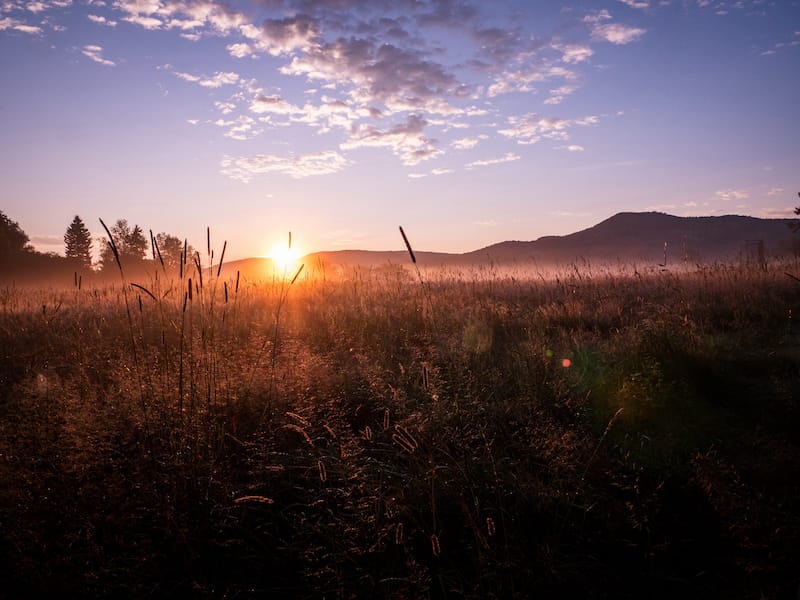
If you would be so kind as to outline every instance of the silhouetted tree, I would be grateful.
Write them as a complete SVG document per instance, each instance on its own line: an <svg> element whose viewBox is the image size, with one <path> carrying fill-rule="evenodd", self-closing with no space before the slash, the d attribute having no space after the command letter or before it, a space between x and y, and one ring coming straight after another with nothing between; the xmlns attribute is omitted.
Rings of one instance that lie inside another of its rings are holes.
<svg viewBox="0 0 800 600"><path fill-rule="evenodd" d="M124 266L138 265L144 260L148 244L141 228L136 224L132 229L126 219L120 219L109 229L118 251L120 259ZM100 261L103 269L115 268L115 258L107 239L103 239Z"/></svg>
<svg viewBox="0 0 800 600"><path fill-rule="evenodd" d="M156 240L165 268L170 271L178 269L183 256L184 244L178 237L162 232L156 235ZM189 257L194 253L193 249L189 249L187 253Z"/></svg>
<svg viewBox="0 0 800 600"><path fill-rule="evenodd" d="M28 244L29 238L16 222L10 219L0 210L0 258L9 258L21 253L32 251L32 247Z"/></svg>
<svg viewBox="0 0 800 600"><path fill-rule="evenodd" d="M143 231L139 225L135 225L128 236L125 239L124 254L134 260L141 261L145 259L148 246L148 242L144 235Z"/></svg>
<svg viewBox="0 0 800 600"><path fill-rule="evenodd" d="M67 230L64 236L65 248L65 254L67 258L75 259L80 267L89 269L91 266L91 248L92 242L91 235L81 218L76 215Z"/></svg>

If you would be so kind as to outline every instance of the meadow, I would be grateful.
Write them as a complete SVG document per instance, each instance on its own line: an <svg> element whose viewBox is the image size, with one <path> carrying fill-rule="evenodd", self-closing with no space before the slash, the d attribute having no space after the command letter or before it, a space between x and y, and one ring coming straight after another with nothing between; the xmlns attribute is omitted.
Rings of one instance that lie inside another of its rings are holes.
<svg viewBox="0 0 800 600"><path fill-rule="evenodd" d="M0 291L0 597L399 598L665 598L684 597L789 598L800 588L800 368L800 283L790 276L800 269L795 263L758 268L742 265L697 266L680 272L590 269L579 265L540 278L488 269L457 273L396 268L334 272L307 267L296 277L250 280L187 267L178 279L156 272L150 277L71 287Z"/></svg>

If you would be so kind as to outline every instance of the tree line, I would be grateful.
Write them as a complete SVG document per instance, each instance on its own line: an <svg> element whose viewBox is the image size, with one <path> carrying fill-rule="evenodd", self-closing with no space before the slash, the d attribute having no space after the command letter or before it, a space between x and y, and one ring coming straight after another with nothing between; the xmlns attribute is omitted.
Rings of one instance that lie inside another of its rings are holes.
<svg viewBox="0 0 800 600"><path fill-rule="evenodd" d="M29 237L17 223L0 210L0 267L11 273L29 269L52 272L64 270L68 268L84 273L114 273L117 269L117 257L126 270L134 271L156 260L167 272L179 271L181 262L194 255L194 249L176 236L163 232L154 235L150 230L148 240L143 229L137 224L132 225L125 219L118 219L108 230L112 240L104 237L94 239L80 216L76 215L65 231L64 238L64 256L51 253L39 253L31 246ZM93 248L98 248L99 259L95 262L93 258ZM148 249L152 255L148 259Z"/></svg>

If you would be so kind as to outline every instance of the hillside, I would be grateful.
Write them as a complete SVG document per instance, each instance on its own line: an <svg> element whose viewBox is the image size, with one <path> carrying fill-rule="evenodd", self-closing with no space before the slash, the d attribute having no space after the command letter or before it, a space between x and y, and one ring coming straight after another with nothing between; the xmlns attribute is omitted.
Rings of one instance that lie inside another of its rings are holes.
<svg viewBox="0 0 800 600"><path fill-rule="evenodd" d="M589 260L663 262L665 242L668 264L686 260L690 262L706 262L734 260L758 254L758 240L763 242L766 257L790 254L795 241L787 225L793 221L786 219L761 219L752 217L731 215L715 217L679 217L657 212L642 213L620 213L588 229L564 236L548 236L529 242L502 242L468 254L477 262L481 259L502 262L522 262L534 260L540 263L565 263L584 258Z"/></svg>
<svg viewBox="0 0 800 600"><path fill-rule="evenodd" d="M590 228L563 236L546 236L533 241L505 241L463 254L414 251L419 267L477 267L489 265L538 266L567 265L576 261L605 262L631 262L656 265L664 263L665 243L667 266L684 262L695 263L725 262L743 260L758 260L760 240L766 258L790 255L800 243L800 235L792 234L788 226L793 221L789 219L766 219L732 215L713 217L679 217L657 212L641 213L619 213ZM300 259L307 269L321 273L357 268L390 269L394 266L408 266L410 262L406 250L399 249L388 251L345 250L310 253ZM251 258L224 264L223 273L230 274L240 271L242 277L253 280L272 275L272 261L268 258ZM402 241L398 235L397 246L402 249Z"/></svg>

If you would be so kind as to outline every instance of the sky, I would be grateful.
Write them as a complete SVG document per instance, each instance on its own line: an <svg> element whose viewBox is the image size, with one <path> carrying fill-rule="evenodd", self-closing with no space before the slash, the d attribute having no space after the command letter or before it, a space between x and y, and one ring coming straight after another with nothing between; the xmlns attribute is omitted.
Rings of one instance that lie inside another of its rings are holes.
<svg viewBox="0 0 800 600"><path fill-rule="evenodd" d="M231 0L0 0L0 210L22 227L38 250L63 253L63 236L73 217L79 214L96 237L102 233L99 218L110 224L121 218L155 232L168 232L205 249L206 226L217 249L227 239L229 259L265 255L291 231L295 246L306 251L349 249L404 249L397 225L402 225L416 250L466 252L505 240L528 240L580 231L622 211L659 211L681 216L739 214L770 218L792 216L800 185L800 0L619 0L556 2L537 0Z"/></svg>

